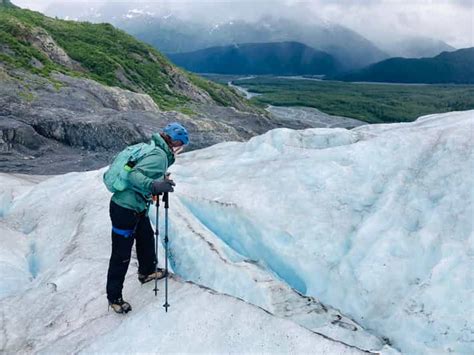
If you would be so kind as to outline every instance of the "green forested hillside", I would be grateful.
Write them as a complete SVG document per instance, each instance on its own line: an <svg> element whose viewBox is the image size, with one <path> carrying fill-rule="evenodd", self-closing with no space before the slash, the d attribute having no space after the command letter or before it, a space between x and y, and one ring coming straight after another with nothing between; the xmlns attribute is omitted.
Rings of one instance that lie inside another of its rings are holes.
<svg viewBox="0 0 474 355"><path fill-rule="evenodd" d="M109 24L93 24L86 22L65 21L47 17L39 13L18 8L6 0L0 2L0 62L11 67L21 67L35 73L48 76L53 70L71 75L87 77L109 86L116 86L134 91L149 94L161 109L179 108L193 99L193 89L202 88L220 105L244 104L239 95L229 88L197 77L177 68L156 50ZM61 49L65 50L66 58L61 54ZM60 47L58 51L55 44Z"/></svg>

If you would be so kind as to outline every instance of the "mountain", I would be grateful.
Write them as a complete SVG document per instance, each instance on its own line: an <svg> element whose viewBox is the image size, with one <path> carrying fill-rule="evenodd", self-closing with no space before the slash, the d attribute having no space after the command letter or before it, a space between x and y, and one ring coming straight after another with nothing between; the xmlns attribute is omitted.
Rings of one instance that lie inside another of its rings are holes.
<svg viewBox="0 0 474 355"><path fill-rule="evenodd" d="M208 81L178 68L155 49L109 24L97 24L53 19L36 12L20 9L4 1L0 5L0 158L4 171L10 171L49 174L78 170L96 169L107 164L112 156L126 145L149 139L151 134L170 121L180 121L188 127L193 137L189 149L199 148L226 140L243 140L281 125L278 120L270 119L267 113L249 103L234 89Z"/></svg>
<svg viewBox="0 0 474 355"><path fill-rule="evenodd" d="M363 126L350 130L340 129L274 130L245 142L228 142L180 155L170 170L177 185L170 197L169 264L174 273L169 280L169 312L164 313L164 280L158 282L158 298L153 295L154 284L139 285L135 254L132 258L124 286L124 298L132 304L134 310L125 316L106 311L105 281L110 249L109 193L100 179L104 170L47 177L0 173L0 274L0 292L2 311L2 350L6 353L230 353L287 353L350 354L354 353L405 354L471 353L472 316L472 213L473 160L472 111L425 116L414 122ZM164 265L164 248L160 242L158 261ZM162 207L160 211L160 236L164 235ZM153 205L149 214L154 223L156 210Z"/></svg>
<svg viewBox="0 0 474 355"><path fill-rule="evenodd" d="M456 49L443 41L431 38L421 37L413 37L400 40L393 43L386 43L380 47L393 57L416 58L433 57L443 52L451 52L456 50Z"/></svg>
<svg viewBox="0 0 474 355"><path fill-rule="evenodd" d="M185 52L212 47L243 43L262 43L295 41L325 52L335 57L344 68L356 68L387 58L385 54L369 41L357 33L339 25L314 23L306 23L288 19L266 17L255 23L239 20L209 25L191 23L177 19L170 19L156 18L148 16L146 21L137 18L125 19L116 24L121 28L165 52Z"/></svg>
<svg viewBox="0 0 474 355"><path fill-rule="evenodd" d="M336 80L351 81L386 82L409 83L446 84L474 84L474 51L474 47L459 50L452 52L444 52L432 58L411 59L399 58L393 58L376 63L361 70L334 76Z"/></svg>
<svg viewBox="0 0 474 355"><path fill-rule="evenodd" d="M346 69L360 68L387 58L389 56L371 42L359 34L345 27L313 17L302 19L294 19L271 16L265 16L256 21L247 21L238 19L230 20L216 20L210 23L198 18L184 18L179 14L163 12L166 7L166 3L159 7L150 5L150 3L122 3L97 4L92 8L77 4L75 10L71 10L69 1L67 5L59 3L50 6L45 12L65 18L98 22L110 22L138 38L152 45L164 53L184 53L217 46L224 46L242 43L263 43L296 41L334 56Z"/></svg>
<svg viewBox="0 0 474 355"><path fill-rule="evenodd" d="M251 43L209 48L193 52L172 54L167 55L174 63L188 70L199 73L242 74L303 75L335 73L340 66L332 56L326 53L315 50L298 42L280 42L278 43Z"/></svg>
<svg viewBox="0 0 474 355"><path fill-rule="evenodd" d="M94 24L55 20L34 12L3 5L1 14L1 42L6 49L2 50L3 61L28 70L35 74L48 75L54 71L95 80L107 86L115 86L125 89L150 95L161 109L177 108L189 101L230 103L240 98L227 88L205 82L176 68L156 50L108 24Z"/></svg>

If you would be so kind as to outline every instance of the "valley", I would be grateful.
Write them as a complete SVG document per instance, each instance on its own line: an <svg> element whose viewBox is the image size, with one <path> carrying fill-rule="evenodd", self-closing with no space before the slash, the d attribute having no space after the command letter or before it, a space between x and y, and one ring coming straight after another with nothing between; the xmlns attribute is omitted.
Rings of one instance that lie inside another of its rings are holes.
<svg viewBox="0 0 474 355"><path fill-rule="evenodd" d="M315 78L271 76L255 76L247 77L212 75L207 74L206 78L222 83L230 83L246 90L251 96L251 101L266 107L267 105L289 107L312 107L330 115L348 117L369 123L409 122L414 120L421 115L443 112L468 110L474 108L474 85L438 85L416 84L376 83L349 83L337 81L320 80Z"/></svg>

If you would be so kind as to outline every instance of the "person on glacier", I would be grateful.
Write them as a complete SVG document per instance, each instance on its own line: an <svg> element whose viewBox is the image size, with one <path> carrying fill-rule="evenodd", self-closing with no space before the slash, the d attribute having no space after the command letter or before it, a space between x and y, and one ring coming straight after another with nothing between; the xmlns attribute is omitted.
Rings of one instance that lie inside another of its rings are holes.
<svg viewBox="0 0 474 355"><path fill-rule="evenodd" d="M138 262L138 278L141 283L145 283L155 279L166 277L164 269L156 269L155 241L153 232L147 212L153 196L173 191L174 182L166 174L167 168L173 164L176 156L189 142L188 133L186 129L178 123L173 123L168 125L159 133L153 135L152 139L155 144L155 148L139 160L129 173L128 178L130 188L113 193L110 204L110 216L112 223L112 251L109 264L106 289L109 305L116 313L126 313L132 310L131 305L122 299L122 290L125 277L129 265L133 243L136 242L136 251Z"/></svg>

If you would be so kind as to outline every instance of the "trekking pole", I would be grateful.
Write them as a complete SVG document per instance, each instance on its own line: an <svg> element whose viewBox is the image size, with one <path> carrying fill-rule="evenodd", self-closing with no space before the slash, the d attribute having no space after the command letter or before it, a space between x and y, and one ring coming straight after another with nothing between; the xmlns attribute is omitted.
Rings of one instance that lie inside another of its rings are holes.
<svg viewBox="0 0 474 355"><path fill-rule="evenodd" d="M165 244L165 302L163 306L164 308L165 306L165 311L167 312L170 306L168 303L168 220L169 198L169 193L164 193L163 198L164 205L165 211L165 236L164 240Z"/></svg>
<svg viewBox="0 0 474 355"><path fill-rule="evenodd" d="M155 289L154 287L155 296L157 296L157 290L158 292L157 283L158 281L156 277L158 270L158 250L159 230L159 213L160 195L156 195L156 214L155 235L155 254L156 258L155 271Z"/></svg>

